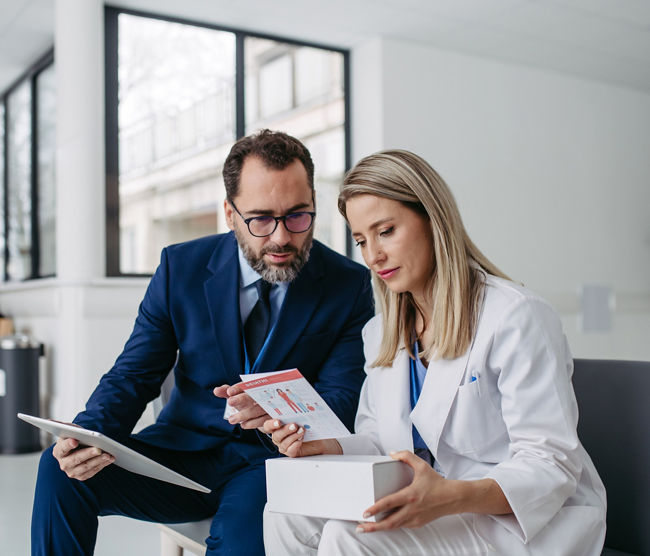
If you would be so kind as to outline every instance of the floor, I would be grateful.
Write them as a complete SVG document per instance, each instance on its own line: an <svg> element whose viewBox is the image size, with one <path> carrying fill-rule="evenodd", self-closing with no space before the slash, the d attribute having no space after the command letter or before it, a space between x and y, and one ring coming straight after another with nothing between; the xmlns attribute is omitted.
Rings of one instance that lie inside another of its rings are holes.
<svg viewBox="0 0 650 556"><path fill-rule="evenodd" d="M25 556L30 554L30 522L35 480L40 453L19 455L0 455L0 553L9 556ZM158 556L160 552L159 531L155 525L122 517L113 516L100 518L99 528L95 556Z"/></svg>

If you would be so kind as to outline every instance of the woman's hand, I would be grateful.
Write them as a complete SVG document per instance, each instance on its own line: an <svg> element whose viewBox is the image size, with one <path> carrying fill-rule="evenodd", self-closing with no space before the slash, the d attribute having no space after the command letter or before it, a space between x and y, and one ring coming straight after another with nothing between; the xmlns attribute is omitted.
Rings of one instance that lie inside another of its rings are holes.
<svg viewBox="0 0 650 556"><path fill-rule="evenodd" d="M414 471L413 481L409 486L379 500L364 513L364 518L384 512L391 512L388 516L376 523L369 522L359 524L357 532L368 532L393 529L403 527L418 528L442 516L468 512L487 514L507 514L513 512L501 488L496 481L490 478L470 481L444 479L426 462L409 451L401 451L390 454L392 458L408 464Z"/></svg>
<svg viewBox="0 0 650 556"><path fill-rule="evenodd" d="M391 513L379 522L370 522L358 524L357 532L368 532L393 529L403 527L417 528L441 516L455 513L455 503L458 496L458 481L450 481L445 479L434 470L428 463L409 451L393 452L390 456L407 464L414 470L413 482L407 487L380 499L364 513L364 517L369 517L387 511Z"/></svg>
<svg viewBox="0 0 650 556"><path fill-rule="evenodd" d="M304 428L298 427L295 423L284 425L278 420L269 419L264 423L263 428L264 432L270 435L271 439L281 453L289 457L300 457L312 455L329 454L342 454L342 450L340 444L334 439L319 440L303 442L304 434Z"/></svg>

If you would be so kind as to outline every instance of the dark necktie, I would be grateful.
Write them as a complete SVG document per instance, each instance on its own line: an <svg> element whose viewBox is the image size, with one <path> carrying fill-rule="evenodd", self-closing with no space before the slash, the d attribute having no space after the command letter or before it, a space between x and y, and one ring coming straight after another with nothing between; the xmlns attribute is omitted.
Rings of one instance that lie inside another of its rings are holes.
<svg viewBox="0 0 650 556"><path fill-rule="evenodd" d="M251 366L253 365L265 340L269 328L271 312L270 307L269 294L272 284L261 279L254 283L258 293L258 300L253 308L244 325L244 332L248 356Z"/></svg>

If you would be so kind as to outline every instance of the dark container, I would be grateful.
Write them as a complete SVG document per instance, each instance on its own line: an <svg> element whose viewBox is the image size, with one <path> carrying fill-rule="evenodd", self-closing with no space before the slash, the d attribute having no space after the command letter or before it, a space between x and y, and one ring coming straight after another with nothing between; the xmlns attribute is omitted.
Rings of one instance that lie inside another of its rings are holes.
<svg viewBox="0 0 650 556"><path fill-rule="evenodd" d="M0 338L0 454L14 454L41 451L39 429L17 418L17 412L39 416L39 359L43 352L43 345L35 342L25 335L17 335Z"/></svg>

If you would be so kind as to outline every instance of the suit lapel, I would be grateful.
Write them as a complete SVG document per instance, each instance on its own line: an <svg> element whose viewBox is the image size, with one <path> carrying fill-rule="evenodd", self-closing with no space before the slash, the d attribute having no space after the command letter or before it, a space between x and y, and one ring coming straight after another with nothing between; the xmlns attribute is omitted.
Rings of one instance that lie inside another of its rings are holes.
<svg viewBox="0 0 650 556"><path fill-rule="evenodd" d="M234 236L222 246L215 250L208 264L208 268L214 275L204 282L204 291L221 362L226 375L232 377L231 383L239 382L239 374L244 372L244 363L242 357L242 344L241 321L239 309L239 269L237 245Z"/></svg>
<svg viewBox="0 0 650 556"><path fill-rule="evenodd" d="M449 360L443 359L432 361L429 365L419 400L412 412L411 417L418 431L433 454L436 455L441 434L455 398L460 384L464 376L471 350L471 346L464 354L457 358Z"/></svg>
<svg viewBox="0 0 650 556"><path fill-rule="evenodd" d="M322 282L324 273L322 261L319 256L317 244L314 243L310 255L310 259L293 282L289 286L279 317L268 344L256 366L255 372L282 370L277 368L301 335L319 303L323 294L323 286Z"/></svg>

